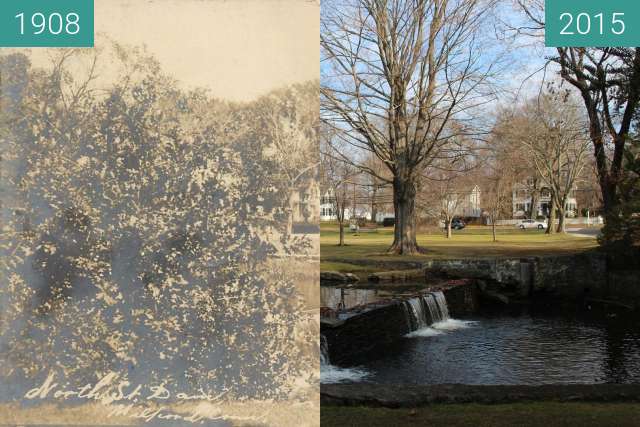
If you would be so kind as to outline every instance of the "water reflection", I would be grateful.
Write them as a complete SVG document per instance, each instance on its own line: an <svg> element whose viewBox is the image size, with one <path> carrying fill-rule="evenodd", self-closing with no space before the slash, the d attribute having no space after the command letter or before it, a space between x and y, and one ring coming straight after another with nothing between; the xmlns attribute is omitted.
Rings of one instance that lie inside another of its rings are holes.
<svg viewBox="0 0 640 427"><path fill-rule="evenodd" d="M627 383L640 382L640 329L637 322L619 318L592 318L581 316L533 313L516 316L482 316L474 318L476 322L465 328L434 334L420 334L359 357L352 361L353 365L361 366L371 374L364 381L392 384L439 384L450 383L473 384L514 384Z"/></svg>

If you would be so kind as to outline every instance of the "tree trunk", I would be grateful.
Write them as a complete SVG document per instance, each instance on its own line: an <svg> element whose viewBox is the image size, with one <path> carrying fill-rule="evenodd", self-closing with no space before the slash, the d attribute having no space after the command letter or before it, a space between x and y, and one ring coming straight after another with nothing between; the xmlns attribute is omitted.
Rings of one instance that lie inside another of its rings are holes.
<svg viewBox="0 0 640 427"><path fill-rule="evenodd" d="M344 246L344 220L339 222L339 246Z"/></svg>
<svg viewBox="0 0 640 427"><path fill-rule="evenodd" d="M416 211L415 206L416 190L416 186L413 180L396 177L393 183L393 191L395 219L394 238L393 244L387 252L400 255L415 254L421 252L416 240Z"/></svg>
<svg viewBox="0 0 640 427"><path fill-rule="evenodd" d="M557 229L558 234L559 233L566 233L566 224L565 220L566 216L566 198L564 198L564 199L558 202L559 222Z"/></svg>
<svg viewBox="0 0 640 427"><path fill-rule="evenodd" d="M565 214L565 212L561 209L559 213L559 222L557 230L558 233L566 233Z"/></svg>
<svg viewBox="0 0 640 427"><path fill-rule="evenodd" d="M377 222L377 205L376 201L377 193L377 185L374 183L371 202L371 221L373 222Z"/></svg>
<svg viewBox="0 0 640 427"><path fill-rule="evenodd" d="M537 184L534 184L534 187L531 193L531 203L528 214L529 219L537 219L537 208L539 196L539 191L537 188Z"/></svg>
<svg viewBox="0 0 640 427"><path fill-rule="evenodd" d="M491 218L492 226L492 230L493 242L495 242L497 241L496 230L496 226L495 221L496 223L495 217L492 216Z"/></svg>
<svg viewBox="0 0 640 427"><path fill-rule="evenodd" d="M452 237L452 218L448 219L447 219L446 223L447 229L447 239L451 239Z"/></svg>
<svg viewBox="0 0 640 427"><path fill-rule="evenodd" d="M553 194L550 202L549 214L548 223L546 234L554 234L556 231L555 225L556 211L557 207L554 198Z"/></svg>
<svg viewBox="0 0 640 427"><path fill-rule="evenodd" d="M286 233L288 237L292 236L293 232L294 214L294 210L295 202L293 198L293 194L289 198L288 203L287 216L287 220Z"/></svg>

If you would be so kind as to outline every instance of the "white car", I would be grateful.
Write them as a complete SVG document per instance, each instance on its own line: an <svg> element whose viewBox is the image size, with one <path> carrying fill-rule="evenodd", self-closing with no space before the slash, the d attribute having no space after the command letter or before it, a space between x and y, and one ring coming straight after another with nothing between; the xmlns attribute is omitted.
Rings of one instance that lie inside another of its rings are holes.
<svg viewBox="0 0 640 427"><path fill-rule="evenodd" d="M536 228L542 230L547 228L547 227L546 223L530 219L526 219L528 220L523 220L520 222L516 224L516 227L521 229L525 229Z"/></svg>

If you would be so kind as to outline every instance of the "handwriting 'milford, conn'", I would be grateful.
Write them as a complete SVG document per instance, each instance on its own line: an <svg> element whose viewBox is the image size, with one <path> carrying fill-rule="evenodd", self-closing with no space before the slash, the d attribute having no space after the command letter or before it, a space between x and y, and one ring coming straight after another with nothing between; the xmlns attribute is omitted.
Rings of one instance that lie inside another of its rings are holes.
<svg viewBox="0 0 640 427"><path fill-rule="evenodd" d="M198 407L195 411L187 415L174 413L169 407L156 405L152 407L137 406L133 404L143 404L143 402L192 401L220 402L225 393L213 396L201 390L199 394L173 393L163 384L151 386L139 384L135 385L125 380L119 380L119 374L111 372L103 376L94 384L90 383L76 388L56 381L56 376L55 372L50 372L46 379L41 385L30 390L25 394L24 398L29 400L44 399L57 399L66 400L77 399L94 400L110 407L109 416L122 416L144 420L148 422L155 419L174 420L182 420L190 422L198 422L205 419L224 419L229 417L221 415L220 410L213 411L209 408Z"/></svg>

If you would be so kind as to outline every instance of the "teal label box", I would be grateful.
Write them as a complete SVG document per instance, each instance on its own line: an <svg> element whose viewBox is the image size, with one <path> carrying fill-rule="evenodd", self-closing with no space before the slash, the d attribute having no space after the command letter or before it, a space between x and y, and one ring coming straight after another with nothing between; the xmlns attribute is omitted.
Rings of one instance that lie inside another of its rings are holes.
<svg viewBox="0 0 640 427"><path fill-rule="evenodd" d="M0 47L94 47L94 0L0 0Z"/></svg>
<svg viewBox="0 0 640 427"><path fill-rule="evenodd" d="M633 47L640 46L640 0L545 0L545 44L549 47Z"/></svg>

